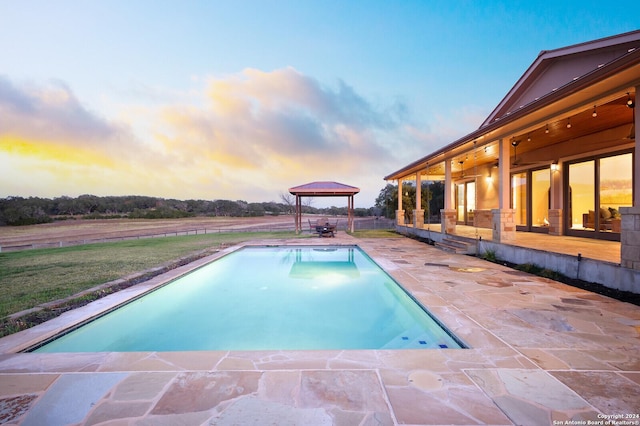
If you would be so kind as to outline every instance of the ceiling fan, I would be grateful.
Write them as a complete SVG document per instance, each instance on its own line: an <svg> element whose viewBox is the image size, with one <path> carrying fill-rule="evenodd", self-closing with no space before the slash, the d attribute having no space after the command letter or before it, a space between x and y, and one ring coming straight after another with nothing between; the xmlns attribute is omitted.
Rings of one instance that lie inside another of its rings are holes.
<svg viewBox="0 0 640 426"><path fill-rule="evenodd" d="M520 166L543 165L551 163L553 159L528 162L523 162L521 157L519 160L517 157L517 148L521 142L521 140L512 139L511 144L514 148L514 159L512 165L516 167Z"/></svg>
<svg viewBox="0 0 640 426"><path fill-rule="evenodd" d="M521 140L518 140L512 139L511 144L514 148L514 158L513 165L518 165L517 156L517 148L521 142Z"/></svg>
<svg viewBox="0 0 640 426"><path fill-rule="evenodd" d="M459 165L460 163L461 171L461 178L463 178L468 177L466 178L474 177L478 177L482 176L478 174L470 175L465 175L464 165L464 161L462 160L458 161Z"/></svg>

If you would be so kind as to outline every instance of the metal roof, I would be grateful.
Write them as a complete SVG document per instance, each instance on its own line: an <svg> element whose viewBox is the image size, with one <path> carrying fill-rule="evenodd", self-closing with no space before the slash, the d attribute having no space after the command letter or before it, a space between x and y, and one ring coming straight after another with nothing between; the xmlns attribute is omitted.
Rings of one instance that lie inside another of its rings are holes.
<svg viewBox="0 0 640 426"><path fill-rule="evenodd" d="M294 195L315 196L338 196L353 195L360 192L359 188L332 181L317 181L293 187L289 189L289 192Z"/></svg>

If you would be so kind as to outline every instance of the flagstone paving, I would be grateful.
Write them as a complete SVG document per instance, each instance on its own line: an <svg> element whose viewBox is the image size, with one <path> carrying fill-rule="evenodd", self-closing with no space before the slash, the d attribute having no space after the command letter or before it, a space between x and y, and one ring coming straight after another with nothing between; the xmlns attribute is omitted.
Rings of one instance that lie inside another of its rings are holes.
<svg viewBox="0 0 640 426"><path fill-rule="evenodd" d="M602 421L607 416L630 416L627 423L640 425L640 387L640 307L467 256L451 254L406 238L378 239L355 239L341 233L334 239L303 240L304 244L357 244L471 348L467 349L409 350L292 351L36 354L15 352L82 317L107 308L120 297L129 297L194 266L188 266L130 291L70 313L48 323L0 340L0 423L15 425L371 425L430 425L445 424L542 425ZM280 243L301 244L299 240Z"/></svg>

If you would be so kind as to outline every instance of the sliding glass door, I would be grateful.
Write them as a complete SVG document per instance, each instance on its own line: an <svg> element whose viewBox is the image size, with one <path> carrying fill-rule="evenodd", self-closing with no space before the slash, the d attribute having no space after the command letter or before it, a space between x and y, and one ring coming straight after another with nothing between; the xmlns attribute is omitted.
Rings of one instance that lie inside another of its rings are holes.
<svg viewBox="0 0 640 426"><path fill-rule="evenodd" d="M568 169L568 193L567 235L590 236L598 238L618 240L621 226L621 218L618 208L632 206L633 190L633 181L632 177L633 161L632 152L570 163Z"/></svg>
<svg viewBox="0 0 640 426"><path fill-rule="evenodd" d="M548 228L549 224L548 217L550 193L550 168L543 168L545 169L531 170L513 174L511 180L511 207L515 212L514 220L518 230L523 231L529 231L548 232Z"/></svg>
<svg viewBox="0 0 640 426"><path fill-rule="evenodd" d="M474 224L474 218L476 207L476 186L475 181L471 181L467 182L456 184L456 198L457 220L457 224L473 226Z"/></svg>

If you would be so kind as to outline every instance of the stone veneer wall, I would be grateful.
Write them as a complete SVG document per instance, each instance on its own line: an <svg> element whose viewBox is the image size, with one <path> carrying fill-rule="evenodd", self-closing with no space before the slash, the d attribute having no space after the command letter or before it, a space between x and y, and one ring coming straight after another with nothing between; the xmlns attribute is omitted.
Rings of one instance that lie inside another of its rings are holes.
<svg viewBox="0 0 640 426"><path fill-rule="evenodd" d="M492 240L498 242L504 242L515 241L516 231L516 227L514 219L515 210L511 209L492 209Z"/></svg>
<svg viewBox="0 0 640 426"><path fill-rule="evenodd" d="M640 271L640 206L634 207L621 207L619 210L622 216L621 227L621 267Z"/></svg>
<svg viewBox="0 0 640 426"><path fill-rule="evenodd" d="M413 213L413 226L416 228L422 228L424 225L424 210L420 209L421 210L414 210Z"/></svg>
<svg viewBox="0 0 640 426"><path fill-rule="evenodd" d="M480 228L492 229L492 225L493 215L491 210L475 210L474 215L474 226Z"/></svg>
<svg viewBox="0 0 640 426"><path fill-rule="evenodd" d="M551 209L548 211L549 217L549 235L556 235L558 236L563 235L562 209Z"/></svg>
<svg viewBox="0 0 640 426"><path fill-rule="evenodd" d="M445 234L451 234L455 232L456 225L457 221L457 211L454 209L441 209L441 232Z"/></svg>

